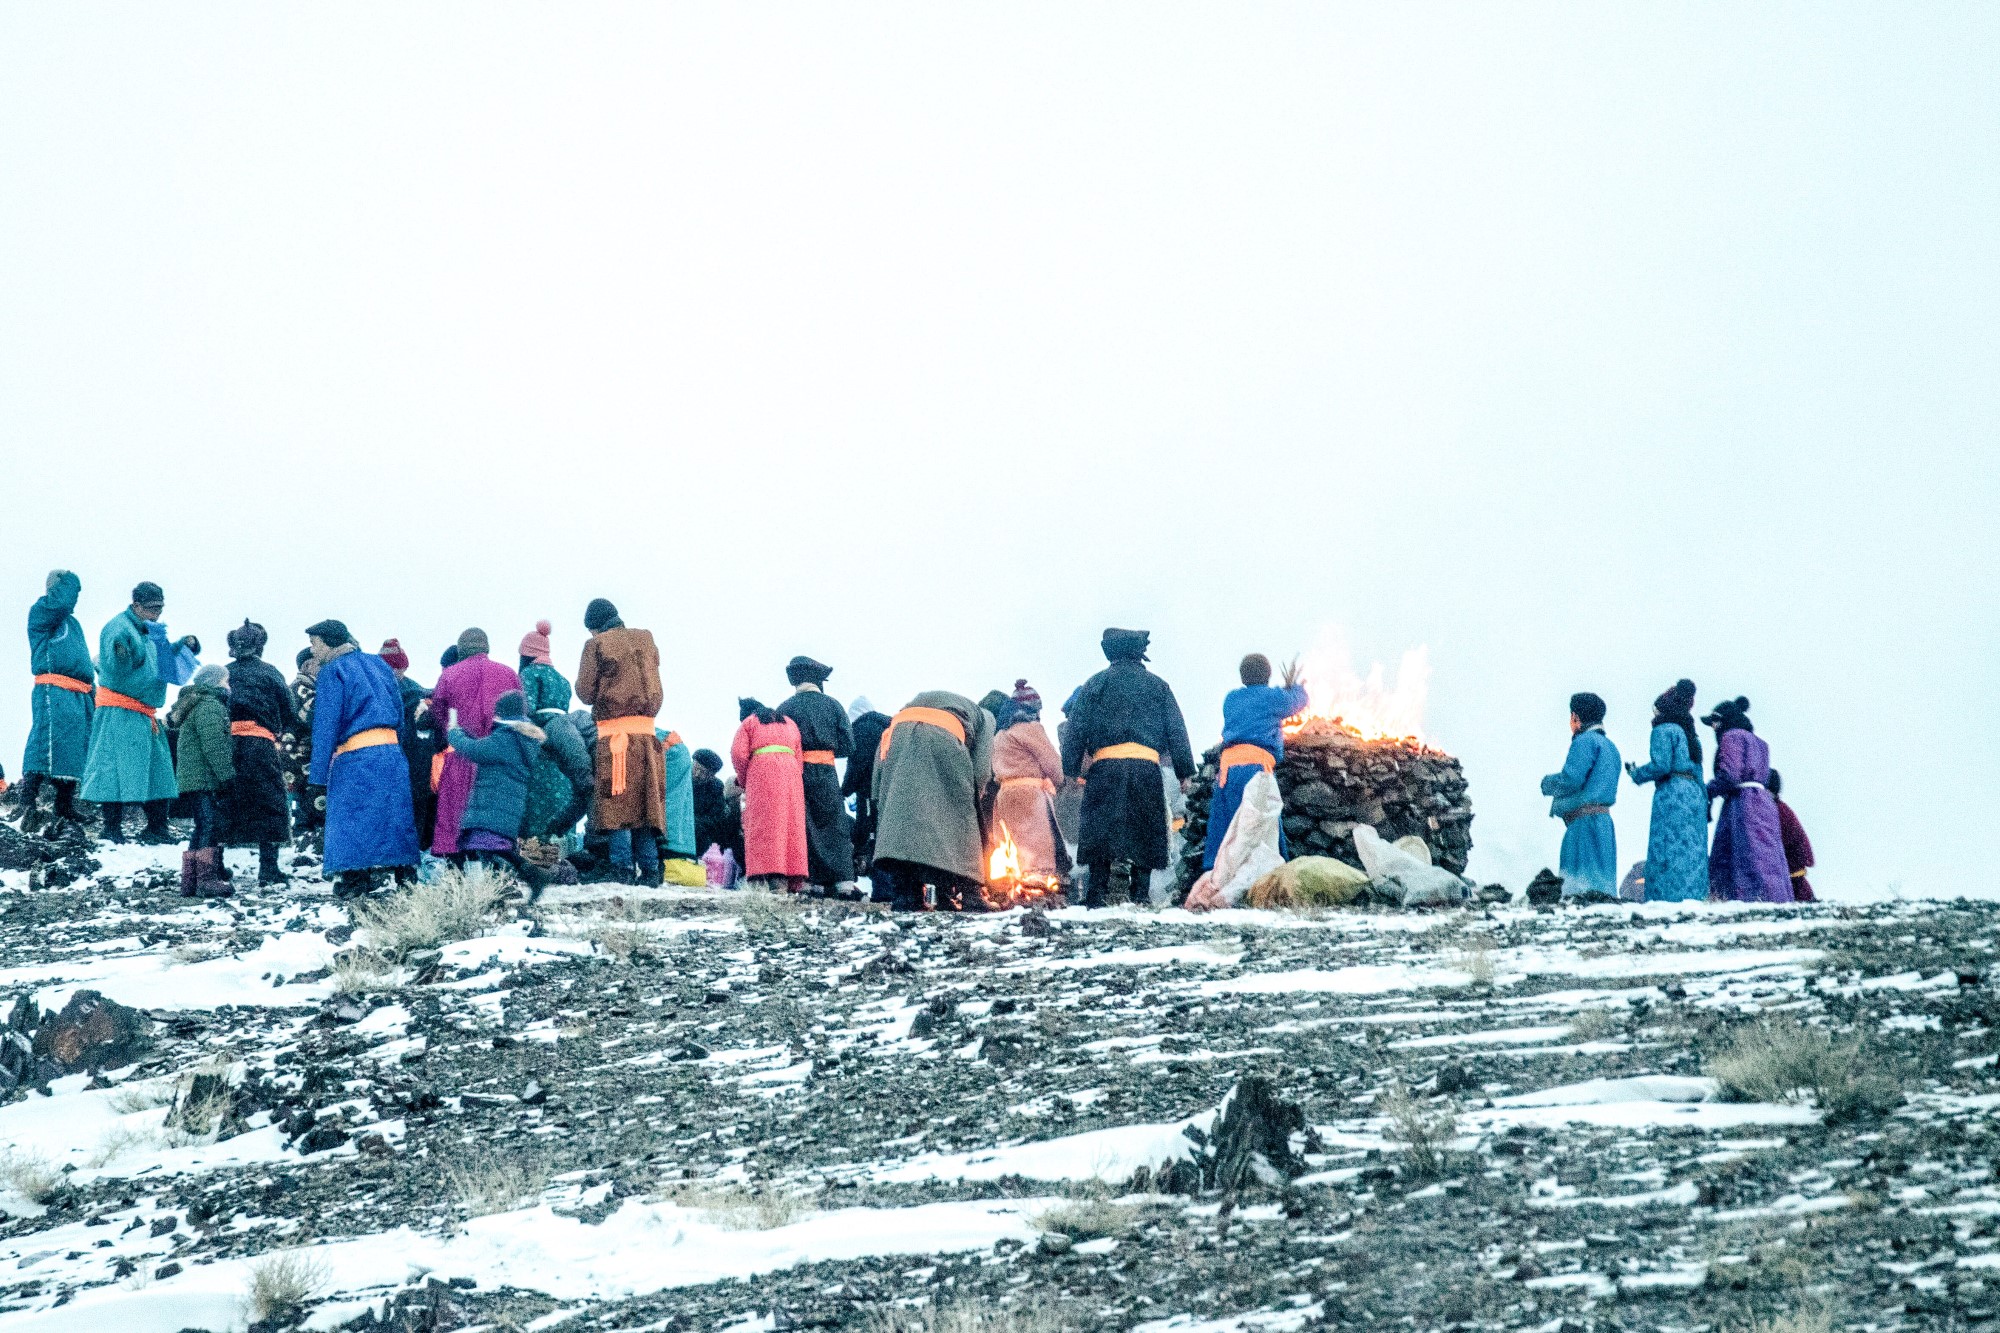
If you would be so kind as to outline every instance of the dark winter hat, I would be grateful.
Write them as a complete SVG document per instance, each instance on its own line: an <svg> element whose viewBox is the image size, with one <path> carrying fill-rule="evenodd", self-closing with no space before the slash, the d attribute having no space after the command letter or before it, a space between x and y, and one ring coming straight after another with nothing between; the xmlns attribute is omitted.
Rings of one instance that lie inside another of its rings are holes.
<svg viewBox="0 0 2000 1333"><path fill-rule="evenodd" d="M510 690L503 693L496 699L494 713L496 721L520 721L525 719L526 714L525 697L520 690Z"/></svg>
<svg viewBox="0 0 2000 1333"><path fill-rule="evenodd" d="M163 607L165 599L163 591L158 584L148 581L142 581L133 588L131 596L131 603L136 606L155 607Z"/></svg>
<svg viewBox="0 0 2000 1333"><path fill-rule="evenodd" d="M1658 696L1654 702L1656 711L1664 714L1675 713L1689 713L1696 696L1696 685L1690 680L1683 678L1667 691Z"/></svg>
<svg viewBox="0 0 2000 1333"><path fill-rule="evenodd" d="M441 669L447 669L457 664L460 660L461 655L457 645L453 645L447 647L441 655L440 662Z"/></svg>
<svg viewBox="0 0 2000 1333"><path fill-rule="evenodd" d="M489 640L484 630L473 626L463 631L458 638L456 643L461 659L489 652Z"/></svg>
<svg viewBox="0 0 2000 1333"><path fill-rule="evenodd" d="M1772 768L1768 773L1765 785L1770 795L1776 797L1781 794L1782 786L1782 779L1778 770Z"/></svg>
<svg viewBox="0 0 2000 1333"><path fill-rule="evenodd" d="M545 619L538 621L534 631L524 636L518 647L519 655L528 660L546 665L552 665L551 648L549 636L552 630L552 623Z"/></svg>
<svg viewBox="0 0 2000 1333"><path fill-rule="evenodd" d="M309 636L320 639L330 647L337 648L352 642L352 636L344 623L334 619L326 619L307 627L306 632Z"/></svg>
<svg viewBox="0 0 2000 1333"><path fill-rule="evenodd" d="M1751 701L1740 696L1732 700L1724 700L1701 720L1719 733L1736 729L1755 731L1747 715Z"/></svg>
<svg viewBox="0 0 2000 1333"><path fill-rule="evenodd" d="M584 618L585 628L594 634L616 626L620 623L619 612L612 602L604 598L595 598L587 606Z"/></svg>
<svg viewBox="0 0 2000 1333"><path fill-rule="evenodd" d="M1025 678L1017 678L1011 697L1011 701L1018 711L1025 709L1039 710L1042 704L1042 699L1038 692L1031 687Z"/></svg>
<svg viewBox="0 0 2000 1333"><path fill-rule="evenodd" d="M1272 677L1272 666L1269 658L1260 653L1252 653L1245 656L1239 664L1239 679L1244 686L1267 685Z"/></svg>
<svg viewBox="0 0 2000 1333"><path fill-rule="evenodd" d="M59 569L50 570L45 581L45 592L52 592L63 580L76 577L71 571Z"/></svg>
<svg viewBox="0 0 2000 1333"><path fill-rule="evenodd" d="M1115 662L1123 660L1146 661L1150 642L1150 631L1107 628L1103 633L1101 643L1102 650L1107 659Z"/></svg>
<svg viewBox="0 0 2000 1333"><path fill-rule="evenodd" d="M1607 711L1606 704L1600 696L1589 692L1579 692L1570 697L1570 712L1586 726L1592 726L1602 723Z"/></svg>
<svg viewBox="0 0 2000 1333"><path fill-rule="evenodd" d="M295 666L302 670L313 658L313 650L309 647L300 650L295 659Z"/></svg>
<svg viewBox="0 0 2000 1333"><path fill-rule="evenodd" d="M801 655L790 660L785 669L788 682L795 686L804 683L821 684L833 673L833 669L809 657Z"/></svg>
<svg viewBox="0 0 2000 1333"><path fill-rule="evenodd" d="M410 664L410 659L396 638L391 638L384 641L378 653L382 660L394 670L406 672Z"/></svg>
<svg viewBox="0 0 2000 1333"><path fill-rule="evenodd" d="M713 774L719 774L723 767L723 760L712 750L704 748L695 751L692 756L693 763Z"/></svg>
<svg viewBox="0 0 2000 1333"><path fill-rule="evenodd" d="M226 638L229 654L232 658L241 660L260 657L269 638L265 628L246 619L240 627L229 632Z"/></svg>

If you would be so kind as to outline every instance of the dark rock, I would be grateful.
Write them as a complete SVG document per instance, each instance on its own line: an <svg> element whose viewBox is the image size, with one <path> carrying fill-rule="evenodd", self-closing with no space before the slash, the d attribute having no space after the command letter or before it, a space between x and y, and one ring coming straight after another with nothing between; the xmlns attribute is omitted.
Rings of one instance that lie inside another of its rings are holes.
<svg viewBox="0 0 2000 1333"><path fill-rule="evenodd" d="M359 1021L366 1016L367 1010L358 1002L347 996L334 996L323 1003L318 1020L322 1025L330 1026L351 1024Z"/></svg>
<svg viewBox="0 0 2000 1333"><path fill-rule="evenodd" d="M1454 1062L1446 1062L1438 1071L1435 1082L1436 1091L1441 1094L1452 1094L1461 1092L1471 1085L1472 1080L1464 1067Z"/></svg>
<svg viewBox="0 0 2000 1333"><path fill-rule="evenodd" d="M36 1060L64 1075L99 1069L117 1069L132 1063L153 1046L149 1021L137 1011L110 1000L93 990L76 991L60 1013L43 1021L35 1033L32 1049Z"/></svg>
<svg viewBox="0 0 2000 1333"><path fill-rule="evenodd" d="M156 1280L163 1280L176 1275L182 1271L182 1265L177 1262L168 1262L160 1265L155 1269L154 1276Z"/></svg>
<svg viewBox="0 0 2000 1333"><path fill-rule="evenodd" d="M1019 923L1019 930L1023 936L1034 937L1046 937L1052 930L1045 912L1038 906L1025 911Z"/></svg>
<svg viewBox="0 0 2000 1333"><path fill-rule="evenodd" d="M337 1120L330 1120L316 1124L296 1140L295 1147L301 1156L327 1151L341 1146L347 1142L350 1136Z"/></svg>
<svg viewBox="0 0 2000 1333"><path fill-rule="evenodd" d="M709 1058L711 1054L709 1049L696 1042L686 1042L670 1056L670 1060L679 1062L704 1060Z"/></svg>
<svg viewBox="0 0 2000 1333"><path fill-rule="evenodd" d="M1526 893L1527 901L1538 908L1552 906L1562 900L1563 878L1546 867L1539 871L1527 887Z"/></svg>
<svg viewBox="0 0 2000 1333"><path fill-rule="evenodd" d="M1238 1080L1201 1162L1204 1186L1231 1192L1254 1184L1275 1185L1304 1173L1307 1165L1291 1143L1292 1135L1308 1132L1303 1108L1279 1097L1269 1079L1253 1073Z"/></svg>
<svg viewBox="0 0 2000 1333"><path fill-rule="evenodd" d="M521 1093L519 1099L522 1104L533 1106L543 1104L547 1099L547 1089L537 1080L531 1079Z"/></svg>

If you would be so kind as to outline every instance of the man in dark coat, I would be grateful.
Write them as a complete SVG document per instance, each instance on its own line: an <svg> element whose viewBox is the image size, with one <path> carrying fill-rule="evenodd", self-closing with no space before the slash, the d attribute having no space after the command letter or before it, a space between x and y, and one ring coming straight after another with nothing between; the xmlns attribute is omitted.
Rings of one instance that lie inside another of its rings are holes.
<svg viewBox="0 0 2000 1333"><path fill-rule="evenodd" d="M1145 668L1149 632L1107 628L1101 645L1110 665L1086 682L1072 698L1061 743L1065 777L1085 779L1078 861L1087 867L1087 907L1129 902L1134 884L1144 884L1150 872L1168 865L1169 829L1161 776L1162 758L1168 759L1183 784L1196 772L1182 712L1168 684Z"/></svg>
<svg viewBox="0 0 2000 1333"><path fill-rule="evenodd" d="M37 800L39 789L44 783L54 790L54 822L77 819L73 803L84 768L92 727L95 674L89 643L74 613L81 587L77 574L56 569L47 575L44 595L30 607L27 629L31 656L33 719L23 765L19 796L23 832L33 834L41 829Z"/></svg>
<svg viewBox="0 0 2000 1333"><path fill-rule="evenodd" d="M276 885L286 881L278 863L278 846L289 839L289 810L279 738L299 726L288 685L281 673L260 658L268 639L263 627L247 620L226 636L230 657L228 707L235 776L219 792L221 845L230 846L256 845L260 855L259 885Z"/></svg>
<svg viewBox="0 0 2000 1333"><path fill-rule="evenodd" d="M843 795L856 798L852 840L856 875L871 874L879 811L872 795L872 776L880 741L891 725L891 718L875 709L866 697L857 697L849 706L848 712L854 750L848 759L841 791Z"/></svg>
<svg viewBox="0 0 2000 1333"><path fill-rule="evenodd" d="M407 675L411 659L395 637L384 641L377 655L390 667L396 679L403 710L403 720L398 729L399 743L409 774L413 813L421 847L428 847L435 838L435 794L431 785L433 762L442 749L439 728L433 728L425 706L432 692ZM452 659L456 660L456 645L451 648Z"/></svg>
<svg viewBox="0 0 2000 1333"><path fill-rule="evenodd" d="M808 855L808 879L817 895L851 896L854 876L851 822L845 810L841 779L835 770L835 761L851 758L853 740L845 708L821 689L833 669L802 655L790 660L785 671L796 692L773 711L797 724L800 734Z"/></svg>

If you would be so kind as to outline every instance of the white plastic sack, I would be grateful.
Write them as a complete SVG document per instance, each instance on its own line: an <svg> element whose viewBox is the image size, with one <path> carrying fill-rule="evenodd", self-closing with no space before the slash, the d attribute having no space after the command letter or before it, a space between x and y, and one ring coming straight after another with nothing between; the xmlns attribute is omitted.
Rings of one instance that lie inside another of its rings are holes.
<svg viewBox="0 0 2000 1333"><path fill-rule="evenodd" d="M1214 893L1230 906L1238 906L1255 882L1285 863L1279 848L1283 803L1275 778L1266 770L1253 777L1221 843L1213 873Z"/></svg>
<svg viewBox="0 0 2000 1333"><path fill-rule="evenodd" d="M1428 854L1421 858L1401 845L1384 842L1371 825L1357 825L1352 832L1357 852L1374 888L1406 907L1457 903L1467 898L1471 885L1461 877L1429 863Z"/></svg>

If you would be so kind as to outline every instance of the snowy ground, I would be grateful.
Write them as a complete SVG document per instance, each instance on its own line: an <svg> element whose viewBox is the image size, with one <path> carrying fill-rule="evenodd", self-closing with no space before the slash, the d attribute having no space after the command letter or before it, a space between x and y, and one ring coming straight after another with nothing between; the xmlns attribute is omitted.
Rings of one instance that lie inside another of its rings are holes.
<svg viewBox="0 0 2000 1333"><path fill-rule="evenodd" d="M61 1079L0 1104L0 1327L106 1333L243 1329L252 1285L281 1255L304 1255L307 1325L324 1330L391 1313L407 1327L738 1329L856 1326L899 1303L1056 1304L1061 1327L1177 1332L1323 1327L1720 1329L1808 1305L1853 1328L1957 1328L2000 1310L2000 1184L1993 1175L2000 1020L1991 983L1998 912L1984 904L1928 902L1850 909L1640 908L1307 916L1141 910L916 919L688 891L565 890L349 1005L328 974L354 923L316 881L219 903L174 896L169 852L119 848L88 881L31 892L21 871L0 873L0 1013L22 994L53 1008L84 987L152 1013L156 1047L134 1067ZM1899 1110L1831 1125L1810 1097L1726 1101L1708 1062L1747 1021L1777 1014L1857 1037L1905 1095ZM1239 1198L1153 1193L1164 1165L1189 1156L1238 1077L1255 1071L1303 1107L1313 1133L1302 1178ZM1426 1178L1384 1111L1395 1084L1448 1126L1443 1170ZM228 1072L230 1112L205 1134L170 1124L173 1097L195 1069ZM1094 1203L1105 1234L1046 1239L1076 1201Z"/></svg>

